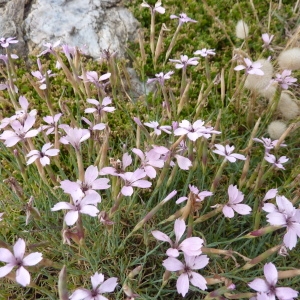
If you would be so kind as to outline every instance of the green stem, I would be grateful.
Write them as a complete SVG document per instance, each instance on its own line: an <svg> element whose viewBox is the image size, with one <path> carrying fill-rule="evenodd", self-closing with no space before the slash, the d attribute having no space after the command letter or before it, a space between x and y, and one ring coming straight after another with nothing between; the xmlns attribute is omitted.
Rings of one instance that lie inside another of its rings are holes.
<svg viewBox="0 0 300 300"><path fill-rule="evenodd" d="M222 163L217 171L210 190L211 192L215 192L216 189L219 184L219 183L221 179L222 174L226 164L227 160L225 157Z"/></svg>

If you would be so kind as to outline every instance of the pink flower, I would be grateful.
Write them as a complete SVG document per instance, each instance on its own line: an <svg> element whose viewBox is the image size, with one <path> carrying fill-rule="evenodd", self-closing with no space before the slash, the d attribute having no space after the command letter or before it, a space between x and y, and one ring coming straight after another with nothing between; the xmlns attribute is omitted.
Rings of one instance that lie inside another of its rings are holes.
<svg viewBox="0 0 300 300"><path fill-rule="evenodd" d="M265 196L263 200L264 201L265 201L273 198L277 195L278 191L275 187L275 189L272 189L268 190L268 191Z"/></svg>
<svg viewBox="0 0 300 300"><path fill-rule="evenodd" d="M233 69L237 71L245 69L246 70L246 74L251 74L262 75L260 76L264 75L264 72L260 69L262 66L262 64L258 62L254 62L254 63L248 58L244 58L245 65L238 65Z"/></svg>
<svg viewBox="0 0 300 300"><path fill-rule="evenodd" d="M39 158L40 160L40 162L43 166L51 164L50 163L49 155L50 156L56 156L59 152L61 150L55 149L49 149L53 146L51 143L47 143L42 147L41 151L35 150L30 151L26 156L26 157L30 157L27 162L27 166L28 165L32 163L37 159Z"/></svg>
<svg viewBox="0 0 300 300"><path fill-rule="evenodd" d="M187 134L188 138L193 141L195 141L200 137L208 138L211 137L211 134L218 134L221 132L213 130L213 127L205 127L204 125L205 121L199 120L195 121L192 125L188 120L183 120L183 121L179 123L179 128L175 129L174 134L176 136L183 135Z"/></svg>
<svg viewBox="0 0 300 300"><path fill-rule="evenodd" d="M280 74L276 74L276 79L275 77L274 81L279 83L281 87L281 88L286 90L288 89L290 85L294 85L294 84L297 80L297 78L291 77L291 70L282 70L284 71Z"/></svg>
<svg viewBox="0 0 300 300"><path fill-rule="evenodd" d="M137 169L136 171L132 172L127 172L122 174L118 174L118 176L122 178L124 180L124 184L121 190L121 193L125 196L131 196L133 193L133 187L145 188L149 188L152 184L152 183L146 180L140 180L143 178L148 175L141 169Z"/></svg>
<svg viewBox="0 0 300 300"><path fill-rule="evenodd" d="M0 37L0 44L3 48L7 48L10 44L18 43L18 39L17 41L15 37L11 37L7 38L2 37L1 39Z"/></svg>
<svg viewBox="0 0 300 300"><path fill-rule="evenodd" d="M261 139L257 138L253 138L253 140L257 142L262 143L264 147L266 152L270 152L268 151L276 147L278 140L276 140L272 141L270 138L266 138L262 137ZM280 147L282 147L286 146L286 144L281 144Z"/></svg>
<svg viewBox="0 0 300 300"><path fill-rule="evenodd" d="M86 197L79 188L78 190L71 194L73 201L74 204L69 203L65 202L60 202L56 204L55 204L53 208L51 208L51 211L56 211L64 209L65 210L69 210L65 216L64 220L68 226L72 226L78 220L79 214L80 213L89 215L93 217L96 217L99 212L99 211L95 205L96 205L101 202L101 199L99 195L100 194L94 193L87 195Z"/></svg>
<svg viewBox="0 0 300 300"><path fill-rule="evenodd" d="M165 74L162 72L161 72L157 74L155 74L156 78L151 78L147 80L147 84L154 82L158 82L161 86L164 86L164 81L171 78L171 75L175 74L174 73L174 71L171 71Z"/></svg>
<svg viewBox="0 0 300 300"><path fill-rule="evenodd" d="M95 113L100 116L101 115L106 112L112 112L116 110L116 108L115 107L107 106L112 103L112 101L110 97L104 97L101 103L98 101L94 99L87 99L87 102L91 104L95 105L95 107L85 109L85 113Z"/></svg>
<svg viewBox="0 0 300 300"><path fill-rule="evenodd" d="M110 179L104 178L97 178L99 175L98 168L95 166L91 165L86 169L84 177L84 181L82 183L79 179L77 182L73 182L69 180L64 180L60 182L61 184L60 188L61 187L64 191L65 193L70 194L79 189L86 195L93 194L99 194L94 190L102 190L107 189L111 186L109 184L108 186L109 180Z"/></svg>
<svg viewBox="0 0 300 300"><path fill-rule="evenodd" d="M184 220L180 219L176 219L174 224L174 228L175 236L176 237L175 242L172 242L172 241L167 235L160 231L154 230L156 231L152 231L152 235L158 240L162 241L167 242L172 246L168 249L166 253L169 257L178 257L180 253L178 252L180 251L189 256L196 256L201 254L202 253L201 249L203 245L203 240L198 237L193 237L187 238L180 243L179 242L183 235L186 229L186 226Z"/></svg>
<svg viewBox="0 0 300 300"><path fill-rule="evenodd" d="M4 128L8 125L12 123L12 121L17 120L19 120L22 126L28 116L29 115L35 117L37 113L37 109L31 110L28 114L28 110L29 104L25 96L20 96L19 99L19 103L21 107L21 109L16 110L14 115L9 118L4 118L1 122L0 128Z"/></svg>
<svg viewBox="0 0 300 300"><path fill-rule="evenodd" d="M5 276L12 271L13 267L17 267L16 274L16 281L23 286L27 286L30 282L30 275L28 271L23 266L32 266L38 264L42 259L42 254L38 252L31 253L24 258L25 250L25 246L26 248L25 241L22 239L20 237L13 247L13 255L9 250L4 248L0 248L0 261L7 263L6 265L0 268L0 278Z"/></svg>
<svg viewBox="0 0 300 300"><path fill-rule="evenodd" d="M127 153L124 153L122 157L122 163L118 158L118 160L113 162L114 166L115 167L105 167L100 170L100 175L107 175L118 176L118 174L123 173L125 173L125 170L128 166L132 164L132 160L131 156Z"/></svg>
<svg viewBox="0 0 300 300"><path fill-rule="evenodd" d="M53 45L50 43L43 44L43 46L47 47L47 49L41 52L38 56L38 57L43 55L47 53L55 54L53 53L55 53L54 48L57 48L59 46L60 42L60 40L58 40L58 41L53 44Z"/></svg>
<svg viewBox="0 0 300 300"><path fill-rule="evenodd" d="M215 55L216 53L215 54L215 49L209 49L203 48L202 50L198 50L193 53L196 55L201 55L203 57L207 57L209 55Z"/></svg>
<svg viewBox="0 0 300 300"><path fill-rule="evenodd" d="M184 13L180 13L182 14L179 14L179 16L173 15L170 16L170 19L179 19L179 26L180 26L184 23L191 22L196 23L197 21L190 18Z"/></svg>
<svg viewBox="0 0 300 300"><path fill-rule="evenodd" d="M163 261L163 266L169 271L174 272L181 271L181 275L178 277L176 285L178 293L185 297L189 289L189 281L193 285L197 287L202 290L207 290L206 282L205 278L201 275L193 271L204 268L208 263L209 259L206 255L194 256L190 256L184 255L185 262L183 263L174 257L170 257Z"/></svg>
<svg viewBox="0 0 300 300"><path fill-rule="evenodd" d="M284 196L276 196L276 201L278 208L272 203L265 203L262 209L267 212L268 212L267 217L268 222L272 225L278 226L282 226L287 228L287 232L284 236L284 242L285 246L291 250L296 246L297 240L297 236L300 237L300 210L294 208L292 203Z"/></svg>
<svg viewBox="0 0 300 300"><path fill-rule="evenodd" d="M7 81L6 84L2 84L1 82L0 86L0 90L4 90L7 89L9 91L15 91L13 92L18 93L18 87L11 81Z"/></svg>
<svg viewBox="0 0 300 300"><path fill-rule="evenodd" d="M197 202L202 202L205 198L213 195L213 193L209 191L205 191L199 192L198 188L192 185L189 185L190 192L194 195L194 200ZM180 197L176 202L176 204L182 203L188 199L187 197Z"/></svg>
<svg viewBox="0 0 300 300"><path fill-rule="evenodd" d="M70 63L72 57L73 58L74 58L76 53L76 47L71 46L66 44L65 44L63 45L62 46L62 51L65 55Z"/></svg>
<svg viewBox="0 0 300 300"><path fill-rule="evenodd" d="M192 164L191 160L183 156L177 154L173 155L175 154L172 152L167 148L163 146L153 146L155 152L161 155L161 159L164 161L166 161L169 157L170 155L175 158L176 158L179 168L183 170L188 170L192 165ZM175 166L175 164L172 160L170 163L170 166Z"/></svg>
<svg viewBox="0 0 300 300"><path fill-rule="evenodd" d="M261 295L256 299L266 299L275 300L275 296L282 300L291 300L297 297L298 296L298 292L288 287L276 287L276 284L278 280L278 272L274 264L272 263L268 263L264 265L264 273L265 279L257 278L248 284L251 288L258 292L262 293L267 294L268 298L262 295Z"/></svg>
<svg viewBox="0 0 300 300"><path fill-rule="evenodd" d="M0 136L0 139L5 140L4 144L8 147L12 147L20 141L24 141L25 139L30 138L36 136L39 132L40 131L35 129L31 130L30 130L34 124L35 122L35 116L28 115L24 123L24 127L18 120L15 120L11 122L11 126L14 131L8 130L4 131Z"/></svg>
<svg viewBox="0 0 300 300"><path fill-rule="evenodd" d="M62 115L62 113L59 113L53 116L49 116L43 117L43 120L49 125L42 125L41 128L43 130L47 130L46 133L46 135L48 135L54 132L56 127L59 120Z"/></svg>
<svg viewBox="0 0 300 300"><path fill-rule="evenodd" d="M104 123L100 123L93 125L92 122L87 119L88 118L83 117L81 118L86 124L90 125L89 126L88 130L92 133L95 130L103 130L107 127L106 126Z"/></svg>
<svg viewBox="0 0 300 300"><path fill-rule="evenodd" d="M63 126L61 125L58 127L63 128L67 135L60 138L60 142L64 144L71 144L75 149L77 152L80 148L80 143L86 140L90 137L90 132L88 129L74 128L71 127L67 125Z"/></svg>
<svg viewBox="0 0 300 300"><path fill-rule="evenodd" d="M43 73L42 66L38 57L37 62L39 70L31 72L32 75L37 78L39 83L41 83L40 87L39 88L43 90L47 89L46 83L46 79L47 77L49 78L57 75L53 74L51 74L52 72L53 71L49 70L44 74Z"/></svg>
<svg viewBox="0 0 300 300"><path fill-rule="evenodd" d="M181 55L181 60L169 59L169 61L176 63L175 68L178 69L182 69L180 68L186 69L188 65L198 65L198 63L199 57L194 57L189 59L187 55Z"/></svg>
<svg viewBox="0 0 300 300"><path fill-rule="evenodd" d="M108 83L103 84L99 82L101 82L106 80L110 78L111 74L112 73L108 73L101 75L99 78L97 72L93 71L87 71L85 75L86 75L86 77L87 81L92 83L95 84L96 87L101 88L103 89L106 85ZM79 78L84 79L84 76L79 76Z"/></svg>
<svg viewBox="0 0 300 300"><path fill-rule="evenodd" d="M162 5L161 0L158 0L153 8L152 6L151 6L143 0L143 4L142 2L141 6L144 7L150 8L151 12L152 13L159 12L157 13L164 14L166 9L161 6Z"/></svg>
<svg viewBox="0 0 300 300"><path fill-rule="evenodd" d="M117 285L117 278L115 277L110 278L104 281L104 275L100 273L96 272L93 276L91 276L92 289L91 291L86 289L81 288L74 291L74 292L70 297L69 299L72 300L109 300L105 297L101 295L104 293L108 293L113 292L115 288Z"/></svg>
<svg viewBox="0 0 300 300"><path fill-rule="evenodd" d="M143 153L140 149L132 148L132 152L139 156L141 160L141 164L140 168L144 170L145 171L147 176L152 179L156 177L157 173L154 167L161 168L164 166L164 161L160 158L160 154L159 154L153 150L153 149L148 152Z"/></svg>
<svg viewBox="0 0 300 300"><path fill-rule="evenodd" d="M213 150L213 152L225 157L225 159L226 159L231 162L236 162L237 159L242 160L246 160L246 157L243 155L235 153L231 153L234 151L235 147L233 146L226 145L224 148L224 146L219 144L215 144L215 146L217 149L218 150Z"/></svg>
<svg viewBox="0 0 300 300"><path fill-rule="evenodd" d="M7 67L8 65L8 56L9 55L5 54L6 55L0 54L0 59L3 60L6 65ZM15 54L10 54L10 57L13 59L18 59L19 57Z"/></svg>
<svg viewBox="0 0 300 300"><path fill-rule="evenodd" d="M173 128L171 126L165 125L160 126L158 122L154 121L149 121L151 122L147 122L143 124L146 125L146 126L154 129L154 133L157 135L160 135L163 130L166 133L171 134L171 131L169 131Z"/></svg>
<svg viewBox="0 0 300 300"><path fill-rule="evenodd" d="M277 167L277 168L285 170L285 169L282 164L287 162L290 159L285 156L283 156L278 159L273 155L268 153L266 153L264 159L270 163L274 165L273 166Z"/></svg>
<svg viewBox="0 0 300 300"><path fill-rule="evenodd" d="M236 186L230 185L228 189L229 200L227 204L223 206L222 210L225 217L232 218L234 217L234 211L238 213L238 214L245 215L250 214L251 210L252 210L250 206L243 204L238 204L243 201L244 197L243 193L238 190Z"/></svg>
<svg viewBox="0 0 300 300"><path fill-rule="evenodd" d="M274 35L269 35L268 33L264 33L263 35L262 33L262 39L264 43L262 47L264 47L266 49L270 49L272 52L273 50L270 46L270 44L272 41L274 37Z"/></svg>
<svg viewBox="0 0 300 300"><path fill-rule="evenodd" d="M31 110L28 114L28 109L29 105L28 101L25 96L20 96L19 99L19 103L22 109L18 110L16 110L16 114L10 118L13 119L17 119L23 124L25 119L26 119L28 115L35 117L37 114L37 110L35 109Z"/></svg>

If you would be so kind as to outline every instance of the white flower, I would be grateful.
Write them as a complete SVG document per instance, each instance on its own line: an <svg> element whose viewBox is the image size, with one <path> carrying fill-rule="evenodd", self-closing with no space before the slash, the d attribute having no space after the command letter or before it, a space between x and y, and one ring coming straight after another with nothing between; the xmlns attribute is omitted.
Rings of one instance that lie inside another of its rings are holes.
<svg viewBox="0 0 300 300"><path fill-rule="evenodd" d="M246 157L243 155L235 153L231 153L234 151L235 147L233 146L226 145L225 148L223 145L217 144L214 146L218 149L217 150L213 150L213 152L225 157L225 159L226 159L231 162L235 162L237 159L242 160L246 160Z"/></svg>
<svg viewBox="0 0 300 300"><path fill-rule="evenodd" d="M251 210L252 210L251 207L245 204L240 204L240 202L242 202L244 198L244 196L242 192L238 190L236 186L230 185L228 188L229 201L228 202L223 208L222 210L224 215L229 218L233 218L234 216L234 211L238 213L238 214L245 215L250 214Z"/></svg>
<svg viewBox="0 0 300 300"><path fill-rule="evenodd" d="M35 150L30 151L26 156L26 157L30 157L27 162L27 166L28 165L32 163L37 159L39 158L40 160L40 162L43 166L51 164L50 163L49 155L50 156L56 156L59 152L61 150L55 149L49 149L54 145L50 143L46 143L42 148L41 151Z"/></svg>
<svg viewBox="0 0 300 300"><path fill-rule="evenodd" d="M72 226L78 220L79 214L79 213L86 214L87 214L93 217L96 217L99 212L95 205L100 202L101 202L101 198L99 194L95 193L89 194L86 197L80 189L79 189L76 191L71 195L73 199L74 204L69 203L65 202L60 202L54 205L54 207L50 209L52 211L63 210L61 209L69 210L65 216L65 221L68 226Z"/></svg>
<svg viewBox="0 0 300 300"><path fill-rule="evenodd" d="M109 300L105 297L101 295L104 293L108 293L113 292L115 288L117 285L117 278L115 277L110 278L104 281L104 275L100 273L96 272L93 276L91 276L92 289L91 291L86 289L81 288L74 291L74 293L70 296L69 300Z"/></svg>
<svg viewBox="0 0 300 300"><path fill-rule="evenodd" d="M161 14L164 14L166 9L161 6L162 5L161 0L158 0L153 8L152 6L151 6L143 0L143 3L140 5L143 7L150 8L150 9L152 13L157 12Z"/></svg>
<svg viewBox="0 0 300 300"><path fill-rule="evenodd" d="M203 48L203 49L195 51L194 54L197 55L202 55L200 56L205 57L209 55L215 55L216 53L215 54L215 49L209 49Z"/></svg>
<svg viewBox="0 0 300 300"><path fill-rule="evenodd" d="M268 153L266 153L264 159L275 166L280 169L285 169L282 164L287 162L289 159L285 156L283 156L278 159L273 155Z"/></svg>
<svg viewBox="0 0 300 300"><path fill-rule="evenodd" d="M17 267L16 274L16 281L23 286L27 286L30 282L30 275L28 271L23 266L32 266L38 264L42 259L42 254L38 252L31 253L24 258L25 250L25 246L26 248L25 241L22 239L20 237L13 247L13 255L9 250L4 248L0 248L0 261L7 263L6 265L0 268L0 278L5 276L12 271L13 267Z"/></svg>

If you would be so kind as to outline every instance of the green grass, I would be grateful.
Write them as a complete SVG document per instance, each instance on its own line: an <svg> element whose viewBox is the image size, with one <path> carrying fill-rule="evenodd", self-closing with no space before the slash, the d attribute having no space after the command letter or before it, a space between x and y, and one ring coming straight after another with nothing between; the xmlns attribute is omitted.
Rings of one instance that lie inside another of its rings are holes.
<svg viewBox="0 0 300 300"><path fill-rule="evenodd" d="M217 204L225 205L228 201L227 189L230 184L237 185L245 196L243 203L254 208L257 201L261 201L269 189L278 187L279 193L292 201L295 207L299 207L299 129L292 130L284 140L288 147L277 149L276 156L289 156L285 171L272 168L262 183L258 184L257 175L264 156L263 145L254 142L248 149L255 123L262 118L254 137L267 137L267 127L272 120L280 119L278 113L272 114L270 119L267 100L260 96L256 96L253 116L249 120L249 99L253 96L251 92L243 88L236 94L244 75L232 70L238 63L232 61L233 54L240 48L253 60L271 55L275 66L278 55L292 38L299 21L299 13L293 13L293 5L286 0L280 10L277 3L268 1L253 1L255 9L251 6L251 1L241 1L189 0L182 2L168 0L163 2L166 11L164 15L156 14L156 39L163 22L171 30L165 34L163 51L156 64L153 64L150 47L150 10L140 6L141 2L134 0L127 5L139 21L144 32L144 45L146 53L146 62L142 59L138 43L129 44L128 57L112 62L118 71L117 80L107 87L106 91L117 110L103 118L111 132L100 132L95 141L86 141L81 144L81 153L85 170L90 165L109 166L111 160L121 159L123 153L128 151L132 156L134 164L125 171L132 171L138 168L140 162L130 150L137 147L148 152L153 144L168 147L180 137L165 134L149 137L139 130L132 118L139 117L143 123L156 120L161 124L170 125L172 121L188 120L192 122L201 119L215 127L218 121L221 134L216 136L214 142L199 139L193 144L186 138L190 152L182 154L191 158L193 165L188 171L180 170L177 166L166 170L163 183L157 186L157 179L164 170L157 169L158 175L149 189L136 189L131 197L123 197L117 212L112 217L113 225L105 226L97 219L83 214L82 218L85 236L80 245L71 240L71 244L63 243L62 231L67 228L62 211L52 212L51 208L58 202L70 202L69 198L49 176L53 173L57 181L68 179L75 182L79 177L76 156L73 146L60 145L60 153L57 162L51 157L51 164L46 172L46 186L35 164L26 167L27 141L8 148L0 141L0 212L5 212L0 225L0 245L10 247L20 238L26 240L27 252L41 252L44 259L38 266L28 267L31 275L31 285L24 288L9 278L1 278L0 299L58 299L58 275L65 264L67 272L66 285L70 295L77 288L91 288L90 278L96 272L103 273L105 278L118 277L118 285L113 293L104 295L110 299L126 299L123 287L127 285L143 299L183 299L176 291L177 275L173 272L168 281L163 282L165 269L162 265L168 245L157 241L150 232L158 229L175 239L173 232L174 222L165 221L186 204L175 205L176 198L189 195L189 184L194 185L201 191L209 189L224 158L212 152L214 144L235 145L235 153L249 154L251 158L245 181L241 184L244 162L227 163L221 175L220 181L213 196L204 200L197 211L186 215L186 222L192 225L192 235L203 239L205 248L217 250L209 255L209 264L198 272L209 281L207 290L203 291L191 285L185 299L222 299L209 297L208 293L233 283L237 286L235 290L227 291L226 298L244 298L239 293L255 293L246 285L256 277L263 276L263 264L273 262L279 271L299 269L298 254L299 244L284 257L272 252L247 271L242 268L247 262L241 256L252 259L282 243L285 228L255 238L241 238L253 230L257 210L247 216L235 215L233 219L225 218L222 213L200 223L192 224L192 220L211 212ZM49 94L55 113L63 112L62 123L80 127L87 127L80 119L83 115L90 120L100 122L91 114L85 114L84 109L92 106L86 102L87 97L98 99L98 93L93 85L83 86L82 81L75 83L80 90L66 79L65 71L59 70L52 71L58 75L50 80ZM187 66L187 78L191 79L191 84L183 110L177 114L180 96L181 70L176 70L173 63L164 63L165 53L179 21L169 19L170 14L178 15L181 11L199 22L183 24L174 47L169 58L176 59L185 54L193 58L193 52L204 47L215 49L216 55L209 58L211 80L206 76L205 59L200 57L198 66ZM142 79L152 78L159 72L175 71L171 79L165 82L170 100L174 98L175 105L170 119L162 108L163 96L159 87L148 94L136 98L128 87L125 66L131 64ZM20 89L19 95L25 95L30 104L29 110L37 109L36 128L45 122L41 118L51 113L38 89L33 88L28 78L31 71L38 68L34 65L29 69L21 59L15 62L17 72L16 84ZM120 185L110 176L112 188L100 192L103 201L98 205L99 210L109 212L120 190ZM99 75L111 70L109 64L100 64L83 57L77 70L97 71ZM138 230L133 229L143 218L171 192L176 189L178 193ZM0 91L0 107L3 118L13 115L15 110L6 91ZM235 37L235 23L243 18L250 28L250 34L245 43ZM276 35L272 43L275 52L266 51L262 54L261 34L267 32ZM32 195L40 217L31 216L29 224L25 226L26 216L26 204ZM300 277L292 275L279 281L280 285L298 289ZM47 139L54 143L54 136L41 134L32 139L35 149L40 149ZM56 59L51 55L40 57L44 68L54 70ZM223 101L219 77L224 68L225 93ZM262 211L259 228L267 226L266 214ZM133 277L129 273L138 266L142 266L141 271ZM299 118L285 122L298 128ZM292 93L299 95L298 86L292 86ZM6 71L4 67L0 79L5 81ZM103 146L106 136L110 140L107 148ZM11 183L14 179L19 185L18 191ZM72 73L68 60L63 58L64 62ZM13 152L14 148L18 150L18 161ZM271 168L267 163L264 175ZM206 97L201 100L200 90ZM293 77L300 73L295 70ZM148 1L153 6L156 1ZM217 83L210 85L212 79ZM220 281L212 283L213 278Z"/></svg>

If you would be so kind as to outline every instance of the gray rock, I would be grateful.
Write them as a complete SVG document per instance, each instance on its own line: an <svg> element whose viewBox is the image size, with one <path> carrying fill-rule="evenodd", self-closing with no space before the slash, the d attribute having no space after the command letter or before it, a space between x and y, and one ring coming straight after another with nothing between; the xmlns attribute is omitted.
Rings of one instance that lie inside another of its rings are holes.
<svg viewBox="0 0 300 300"><path fill-rule="evenodd" d="M97 59L100 56L101 50L110 49L112 52L117 51L118 55L123 56L125 51L124 47L128 41L135 39L138 26L138 22L127 8L118 5L121 0L0 0L0 37L16 37L20 42L11 46L14 50L15 48L20 56L27 53L36 54L40 52L44 49L43 44L48 42L53 43L59 40L71 46L86 47L88 54Z"/></svg>
<svg viewBox="0 0 300 300"><path fill-rule="evenodd" d="M126 8L115 6L119 1L113 0L109 1L99 0L36 0L31 9L24 22L25 36L30 52L44 49L43 45L47 42L53 43L60 40L68 45L82 47L85 45L88 54L95 58L99 57L103 49L109 49L112 51L117 51L121 57L124 53L124 46L128 40L134 39L138 26L138 22Z"/></svg>
<svg viewBox="0 0 300 300"><path fill-rule="evenodd" d="M26 0L18 0L2 1L0 0L0 37L15 37L18 39L19 43L12 45L11 48L16 50L19 55L24 55L26 52L26 46L24 41L23 36L22 24L24 16L24 11ZM3 2L5 4L6 1L6 6L2 6Z"/></svg>

